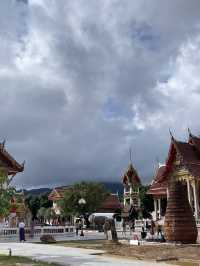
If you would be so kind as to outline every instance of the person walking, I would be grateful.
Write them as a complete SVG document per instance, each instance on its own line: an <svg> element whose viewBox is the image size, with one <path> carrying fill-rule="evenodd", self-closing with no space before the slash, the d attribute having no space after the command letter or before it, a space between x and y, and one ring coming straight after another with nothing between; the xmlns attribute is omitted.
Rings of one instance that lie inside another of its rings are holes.
<svg viewBox="0 0 200 266"><path fill-rule="evenodd" d="M25 242L26 241L25 238L25 223L22 221L21 221L18 226L19 228L19 239L21 243L22 241Z"/></svg>

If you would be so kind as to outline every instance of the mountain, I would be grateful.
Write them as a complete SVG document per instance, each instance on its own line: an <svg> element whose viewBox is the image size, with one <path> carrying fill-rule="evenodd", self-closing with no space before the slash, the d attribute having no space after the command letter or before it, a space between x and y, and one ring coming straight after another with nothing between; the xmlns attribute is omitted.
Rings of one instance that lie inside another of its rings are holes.
<svg viewBox="0 0 200 266"><path fill-rule="evenodd" d="M114 194L114 193L118 193L119 195L123 195L123 185L121 183L113 182L105 182L103 183L105 187L106 187L108 191ZM38 196L44 194L49 193L53 190L49 188L37 188L39 189L34 189L24 190L25 195L27 196L31 195L34 196Z"/></svg>
<svg viewBox="0 0 200 266"><path fill-rule="evenodd" d="M39 196L43 194L49 193L53 190L49 188L39 188L37 189L24 190L25 196L29 196L30 195L35 196Z"/></svg>
<svg viewBox="0 0 200 266"><path fill-rule="evenodd" d="M112 182L105 182L103 183L108 190L112 193L118 193L119 195L123 195L123 194L124 189L122 183Z"/></svg>

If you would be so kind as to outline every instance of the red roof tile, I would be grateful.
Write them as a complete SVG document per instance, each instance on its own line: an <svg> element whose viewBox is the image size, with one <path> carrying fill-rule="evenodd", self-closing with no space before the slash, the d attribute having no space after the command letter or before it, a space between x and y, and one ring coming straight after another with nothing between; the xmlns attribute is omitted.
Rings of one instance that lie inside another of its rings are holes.
<svg viewBox="0 0 200 266"><path fill-rule="evenodd" d="M163 175L165 174L166 166L162 166L158 168L152 184L151 185L149 191L148 190L147 194L156 195L166 195L167 193L167 181L163 181Z"/></svg>
<svg viewBox="0 0 200 266"><path fill-rule="evenodd" d="M60 200L64 198L65 193L71 189L73 188L70 186L63 186L61 187L57 187L52 190L48 197L49 200L56 201Z"/></svg>
<svg viewBox="0 0 200 266"><path fill-rule="evenodd" d="M111 194L107 196L104 202L98 211L99 212L115 212L117 210L122 208L122 206L117 195L113 194Z"/></svg>
<svg viewBox="0 0 200 266"><path fill-rule="evenodd" d="M195 136L190 133L189 138L189 143L193 144L196 148L198 151L199 153L200 151L200 138Z"/></svg>

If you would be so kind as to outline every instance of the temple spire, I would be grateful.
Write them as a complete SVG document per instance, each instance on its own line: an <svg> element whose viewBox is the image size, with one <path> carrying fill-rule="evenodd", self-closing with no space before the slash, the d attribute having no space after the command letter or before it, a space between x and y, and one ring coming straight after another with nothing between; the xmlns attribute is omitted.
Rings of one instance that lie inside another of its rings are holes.
<svg viewBox="0 0 200 266"><path fill-rule="evenodd" d="M130 164L132 164L132 150L133 149L129 148L129 156Z"/></svg>
<svg viewBox="0 0 200 266"><path fill-rule="evenodd" d="M170 128L169 129L169 133L171 137L172 140L174 140L174 137Z"/></svg>
<svg viewBox="0 0 200 266"><path fill-rule="evenodd" d="M188 126L188 132L189 136L193 136L192 135L190 128Z"/></svg>
<svg viewBox="0 0 200 266"><path fill-rule="evenodd" d="M160 164L159 157L157 155L155 159L156 163L156 169L158 169Z"/></svg>

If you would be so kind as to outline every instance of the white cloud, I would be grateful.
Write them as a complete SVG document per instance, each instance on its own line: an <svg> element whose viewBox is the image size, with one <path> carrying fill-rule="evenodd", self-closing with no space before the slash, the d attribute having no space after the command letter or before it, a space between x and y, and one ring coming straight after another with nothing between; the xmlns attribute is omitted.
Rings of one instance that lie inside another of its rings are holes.
<svg viewBox="0 0 200 266"><path fill-rule="evenodd" d="M169 1L165 3L127 0L123 1L115 0L108 1L58 0L29 0L28 4L24 1L9 1L5 0L0 2L0 79L1 97L0 102L1 136L8 139L8 147L20 161L26 159L27 163L24 175L16 179L16 183L28 186L69 183L83 178L98 178L119 181L123 170L128 162L128 148L134 146L134 161L144 180L152 175L154 159L158 154L163 160L167 153L168 137L168 127L174 128L180 137L188 125L198 131L199 81L199 41L198 37L199 15L199 1Z"/></svg>

